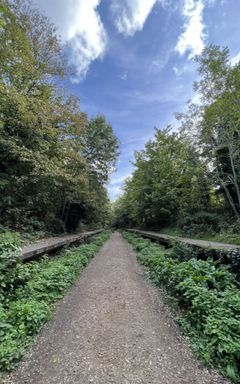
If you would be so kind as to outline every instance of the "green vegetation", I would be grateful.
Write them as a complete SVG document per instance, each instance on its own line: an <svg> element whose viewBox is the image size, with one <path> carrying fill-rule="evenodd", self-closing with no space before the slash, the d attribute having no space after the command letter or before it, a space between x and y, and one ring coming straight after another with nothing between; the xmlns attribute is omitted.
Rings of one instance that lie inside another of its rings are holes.
<svg viewBox="0 0 240 384"><path fill-rule="evenodd" d="M75 281L81 271L95 254L110 235L110 231L106 231L91 239L90 244L84 244L74 248L64 251L57 257L50 259L46 257L39 262L34 262L23 264L19 261L20 250L19 245L20 240L19 237L5 236L5 241L1 243L0 250L0 370L10 370L21 357L26 346L28 346L34 335L38 332L40 328L51 316L54 310L54 303L62 298Z"/></svg>
<svg viewBox="0 0 240 384"><path fill-rule="evenodd" d="M170 250L166 250L162 247L126 231L123 236L133 245L140 263L146 267L150 278L156 285L165 289L179 308L179 321L183 329L190 338L194 348L207 365L216 367L224 374L235 382L240 383L239 359L240 343L240 322L239 318L240 304L239 284L236 279L234 274L230 272L227 267L210 258L206 260L198 260L194 251L189 247L177 244Z"/></svg>
<svg viewBox="0 0 240 384"><path fill-rule="evenodd" d="M146 144L144 149L135 153L135 169L131 177L126 181L123 194L115 204L113 225L120 227L138 227L161 230L166 227L176 228L181 234L189 236L213 237L217 235L216 239L231 242L239 242L240 214L240 115L239 105L240 101L240 62L233 67L230 62L228 49L215 46L209 46L204 49L202 54L196 57L199 80L193 84L199 100L197 104L189 101L185 113L175 114L180 123L178 129L173 130L170 126L161 130L156 128L154 138Z"/></svg>
<svg viewBox="0 0 240 384"><path fill-rule="evenodd" d="M32 243L40 239L52 237L52 233L45 231L35 231L27 232L8 230L4 229L4 231L0 232L0 247L4 246L5 243L10 244L14 244L18 246L18 247L22 247L30 243ZM61 236L63 235L58 235Z"/></svg>
<svg viewBox="0 0 240 384"><path fill-rule="evenodd" d="M66 96L63 92L64 75L68 70L65 66L63 47L56 34L55 28L48 19L30 5L28 0L5 0L0 7L0 205L0 224L3 228L24 231L47 231L59 233L78 229L78 225L99 227L107 223L109 216L109 202L105 186L110 172L113 170L118 153L118 143L111 126L102 115L90 119L80 108L80 101L74 96Z"/></svg>

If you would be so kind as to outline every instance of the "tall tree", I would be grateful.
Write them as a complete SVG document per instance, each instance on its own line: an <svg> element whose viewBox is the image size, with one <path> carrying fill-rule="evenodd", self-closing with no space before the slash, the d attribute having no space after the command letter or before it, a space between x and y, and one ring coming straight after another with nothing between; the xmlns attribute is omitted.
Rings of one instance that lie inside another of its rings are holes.
<svg viewBox="0 0 240 384"><path fill-rule="evenodd" d="M105 184L117 157L117 141L111 127L102 116L89 121L86 113L81 112L78 98L71 96L66 98L59 89L58 82L65 70L62 58L62 46L56 34L55 28L48 19L24 0L8 0L0 10L1 19L0 46L0 188L0 208L1 220L4 224L21 228L31 225L36 228L45 227L51 230L75 229L80 221L87 223L102 223L109 210Z"/></svg>
<svg viewBox="0 0 240 384"><path fill-rule="evenodd" d="M113 171L116 164L116 160L118 155L118 141L116 137L113 132L112 126L107 122L104 116L99 115L88 122L87 128L83 137L83 154L89 163L90 171L97 178L99 182L103 183L103 184L107 182L109 174Z"/></svg>
<svg viewBox="0 0 240 384"><path fill-rule="evenodd" d="M199 81L195 83L195 87L199 92L204 102L204 107L202 116L199 126L199 142L203 149L204 154L213 167L216 181L220 186L224 193L228 202L236 216L239 217L240 211L240 175L239 160L240 152L239 148L240 128L240 114L239 110L240 100L240 63L233 67L230 65L228 49L215 46L210 46L196 59L199 64L199 72L202 77Z"/></svg>

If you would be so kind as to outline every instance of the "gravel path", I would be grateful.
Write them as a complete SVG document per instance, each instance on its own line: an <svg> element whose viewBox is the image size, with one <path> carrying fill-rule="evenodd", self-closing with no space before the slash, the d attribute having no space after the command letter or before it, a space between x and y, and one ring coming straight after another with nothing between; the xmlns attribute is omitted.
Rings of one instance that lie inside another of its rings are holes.
<svg viewBox="0 0 240 384"><path fill-rule="evenodd" d="M12 375L6 379L6 383L21 384L131 384L227 384L227 381L214 372L210 372L197 361L172 318L171 313L161 298L158 290L148 284L131 248L119 233L114 233L83 273L75 286L60 304L53 319L44 327L23 361Z"/></svg>

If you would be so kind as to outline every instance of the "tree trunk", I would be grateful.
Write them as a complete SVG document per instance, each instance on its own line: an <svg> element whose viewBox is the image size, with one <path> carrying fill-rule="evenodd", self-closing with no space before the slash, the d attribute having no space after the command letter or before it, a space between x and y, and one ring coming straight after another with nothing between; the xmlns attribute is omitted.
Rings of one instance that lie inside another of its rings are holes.
<svg viewBox="0 0 240 384"><path fill-rule="evenodd" d="M229 154L231 165L233 176L234 187L235 187L237 195L238 201L238 206L240 209L240 191L239 189L237 177L234 164L233 157L233 153L232 144L229 144L228 148L229 150Z"/></svg>
<svg viewBox="0 0 240 384"><path fill-rule="evenodd" d="M65 211L66 207L67 200L66 197L64 197L64 201L61 214L61 220L63 221Z"/></svg>
<svg viewBox="0 0 240 384"><path fill-rule="evenodd" d="M218 169L216 167L217 171L217 176L221 186L222 186L225 192L227 199L235 214L238 220L240 218L239 214L235 206L234 202L226 185L222 178L220 177Z"/></svg>
<svg viewBox="0 0 240 384"><path fill-rule="evenodd" d="M68 217L71 204L69 201L68 205L67 210L64 221L64 222L66 228L66 225Z"/></svg>

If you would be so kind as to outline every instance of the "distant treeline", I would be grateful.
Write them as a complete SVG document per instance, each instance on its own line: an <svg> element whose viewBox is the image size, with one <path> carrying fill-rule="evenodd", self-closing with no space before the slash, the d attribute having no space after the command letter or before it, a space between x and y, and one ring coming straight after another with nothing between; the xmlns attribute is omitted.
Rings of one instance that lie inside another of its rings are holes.
<svg viewBox="0 0 240 384"><path fill-rule="evenodd" d="M229 60L229 49L211 45L203 50L202 54L195 58L198 65L198 80L194 84L194 88L197 93L197 104L189 101L185 113L175 114L179 122L179 129L174 131L170 126L162 130L156 129L154 139L148 142L143 150L135 154L135 170L130 178L125 183L124 192L115 204L115 213L114 224L120 226L136 226L161 228L165 226L177 226L187 231L196 232L219 231L225 227L234 226L239 229L240 203L240 63L233 66Z"/></svg>
<svg viewBox="0 0 240 384"><path fill-rule="evenodd" d="M63 92L64 75L68 70L65 65L64 49L56 34L56 30L48 18L32 7L27 0L11 0L0 3L0 226L9 228L59 231L76 229L78 225L103 225L109 217L109 203L105 186L118 154L118 143L111 127L102 115L91 119L80 108L79 99L74 96L66 97Z"/></svg>

